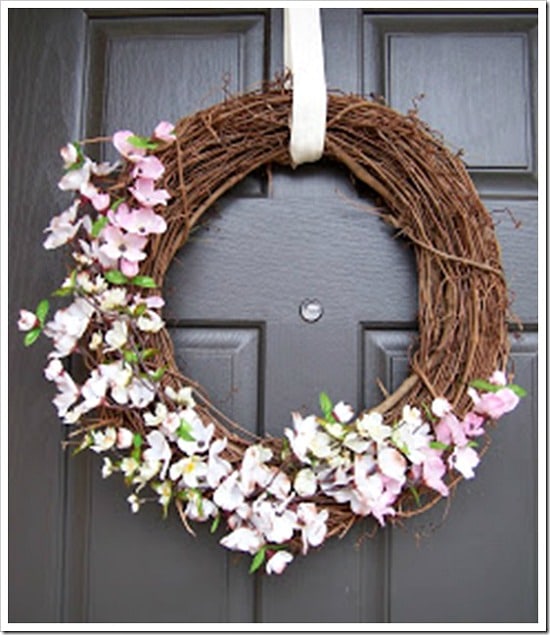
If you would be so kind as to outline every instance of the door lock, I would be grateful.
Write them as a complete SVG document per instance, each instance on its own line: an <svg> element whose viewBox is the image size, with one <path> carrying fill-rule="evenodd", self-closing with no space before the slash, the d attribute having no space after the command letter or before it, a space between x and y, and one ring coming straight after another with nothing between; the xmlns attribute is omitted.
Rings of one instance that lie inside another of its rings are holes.
<svg viewBox="0 0 550 635"><path fill-rule="evenodd" d="M303 320L309 323L313 323L319 320L322 316L324 312L323 306L321 304L317 299L313 299L305 298L300 305L299 310L300 315Z"/></svg>

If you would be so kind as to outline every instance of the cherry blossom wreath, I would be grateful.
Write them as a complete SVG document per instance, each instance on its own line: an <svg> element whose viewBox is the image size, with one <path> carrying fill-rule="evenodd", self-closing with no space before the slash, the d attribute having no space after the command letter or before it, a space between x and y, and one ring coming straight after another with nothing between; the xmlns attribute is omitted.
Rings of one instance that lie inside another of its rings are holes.
<svg viewBox="0 0 550 635"><path fill-rule="evenodd" d="M288 148L292 94L280 83L226 101L182 119L176 126L161 121L149 138L121 129L111 137L70 143L61 149L65 171L58 186L75 197L70 207L50 220L44 245L47 250L69 245L71 255L67 278L51 296L71 301L48 321L49 299L41 300L34 312L21 310L18 324L29 346L43 333L54 341L44 375L58 389L53 402L68 431L68 443L103 455L102 476L120 472L131 492L127 499L133 513L146 501L158 501L165 516L173 505L186 528L194 534L191 521L208 522L213 533L224 527L222 546L252 555L250 571L282 572L298 553L306 554L332 536L343 536L357 520L371 515L380 526L422 513L451 492L461 478L471 479L487 444L486 426L513 409L526 392L507 378L507 293L494 226L458 156L453 155L412 111L406 115L356 96L329 94L324 158L347 166L354 180L367 186L382 202L381 218L414 246L419 279L418 342L411 356L409 377L379 404L356 415L344 402L333 403L326 393L320 394L320 414L294 414L282 438L257 438L217 410L197 383L183 376L176 366L172 344L161 315L163 279L171 261L203 216L222 195L254 170L291 163ZM85 144L111 141L123 160L115 165L95 162L84 153ZM78 385L62 362L75 353L83 357L88 375Z"/></svg>

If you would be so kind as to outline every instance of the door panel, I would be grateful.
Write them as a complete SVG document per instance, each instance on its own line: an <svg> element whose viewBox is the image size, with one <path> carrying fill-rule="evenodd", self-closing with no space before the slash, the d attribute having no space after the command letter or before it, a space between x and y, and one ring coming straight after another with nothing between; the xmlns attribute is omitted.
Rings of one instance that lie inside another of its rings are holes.
<svg viewBox="0 0 550 635"><path fill-rule="evenodd" d="M528 621L536 619L536 526L537 194L535 174L535 63L536 15L527 13L376 12L347 9L322 10L328 84L345 91L382 94L398 109L407 110L421 91L420 116L446 135L455 148L464 146L471 172L495 221L516 311L526 330L512 342L517 381L528 388L530 397L494 431L492 445L473 482L462 483L447 510L444 502L415 521L365 537L374 524L361 522L342 541L334 540L308 558L298 558L282 577L249 576L247 559L225 553L205 527L197 527L197 539L187 533L174 512L163 522L158 504L145 505L136 518L129 512L121 480L100 478L100 457L80 455L63 465L59 445L61 431L40 376L42 361L26 353L23 367L18 335L10 339L10 371L19 385L10 403L10 519L12 530L10 617L11 621L169 622L477 622ZM343 168L324 161L294 170L273 167L269 180L263 169L224 197L171 265L165 286L167 318L180 370L199 381L222 411L252 432L280 435L290 423L290 411L315 411L321 389L360 408L375 404L382 395L378 382L392 391L407 374L407 358L416 333L417 285L413 252L376 216L376 204L365 190L357 191ZM36 45L12 55L21 84L10 86L12 105L20 105L11 127L30 146L38 112L30 106L53 86L69 93L56 108L66 115L40 142L44 153L72 138L110 133L122 126L145 134L160 117L173 120L223 99L223 85L231 92L245 91L282 68L282 10L158 11L55 12L15 11L11 24L16 37L32 37ZM14 314L61 277L61 261L44 256L44 266L29 272L24 263L35 255L51 210L27 198L25 172L10 194L10 230L30 237L15 258L10 294ZM28 71L53 33L76 31L73 54L59 79L55 60L49 61L50 81L36 84ZM324 315L312 324L300 317L300 304L307 299L320 301ZM39 182L37 189L55 210L55 172ZM21 496L37 479L41 501L30 509ZM9 148L17 165L36 167L18 143ZM29 443L43 437L45 451ZM28 390L40 396L29 404Z"/></svg>

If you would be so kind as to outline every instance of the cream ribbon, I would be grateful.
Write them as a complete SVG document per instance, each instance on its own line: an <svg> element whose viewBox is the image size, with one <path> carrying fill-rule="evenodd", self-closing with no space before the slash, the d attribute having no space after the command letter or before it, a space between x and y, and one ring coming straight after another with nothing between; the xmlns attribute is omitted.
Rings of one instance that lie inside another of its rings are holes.
<svg viewBox="0 0 550 635"><path fill-rule="evenodd" d="M284 45L285 65L292 74L293 100L292 104L290 150L291 159L295 166L304 163L317 161L323 155L326 128L327 96L324 63L320 9L304 8L284 8Z"/></svg>

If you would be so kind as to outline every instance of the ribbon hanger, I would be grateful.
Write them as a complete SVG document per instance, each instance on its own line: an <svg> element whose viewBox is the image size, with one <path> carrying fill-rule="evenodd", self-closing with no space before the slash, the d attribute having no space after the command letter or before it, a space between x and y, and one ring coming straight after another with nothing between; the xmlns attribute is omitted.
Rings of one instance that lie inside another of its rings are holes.
<svg viewBox="0 0 550 635"><path fill-rule="evenodd" d="M323 154L326 128L327 96L324 63L320 9L302 8L284 8L284 51L285 67L292 73L292 82L293 96L291 122L290 154L294 166L304 163L317 161Z"/></svg>

